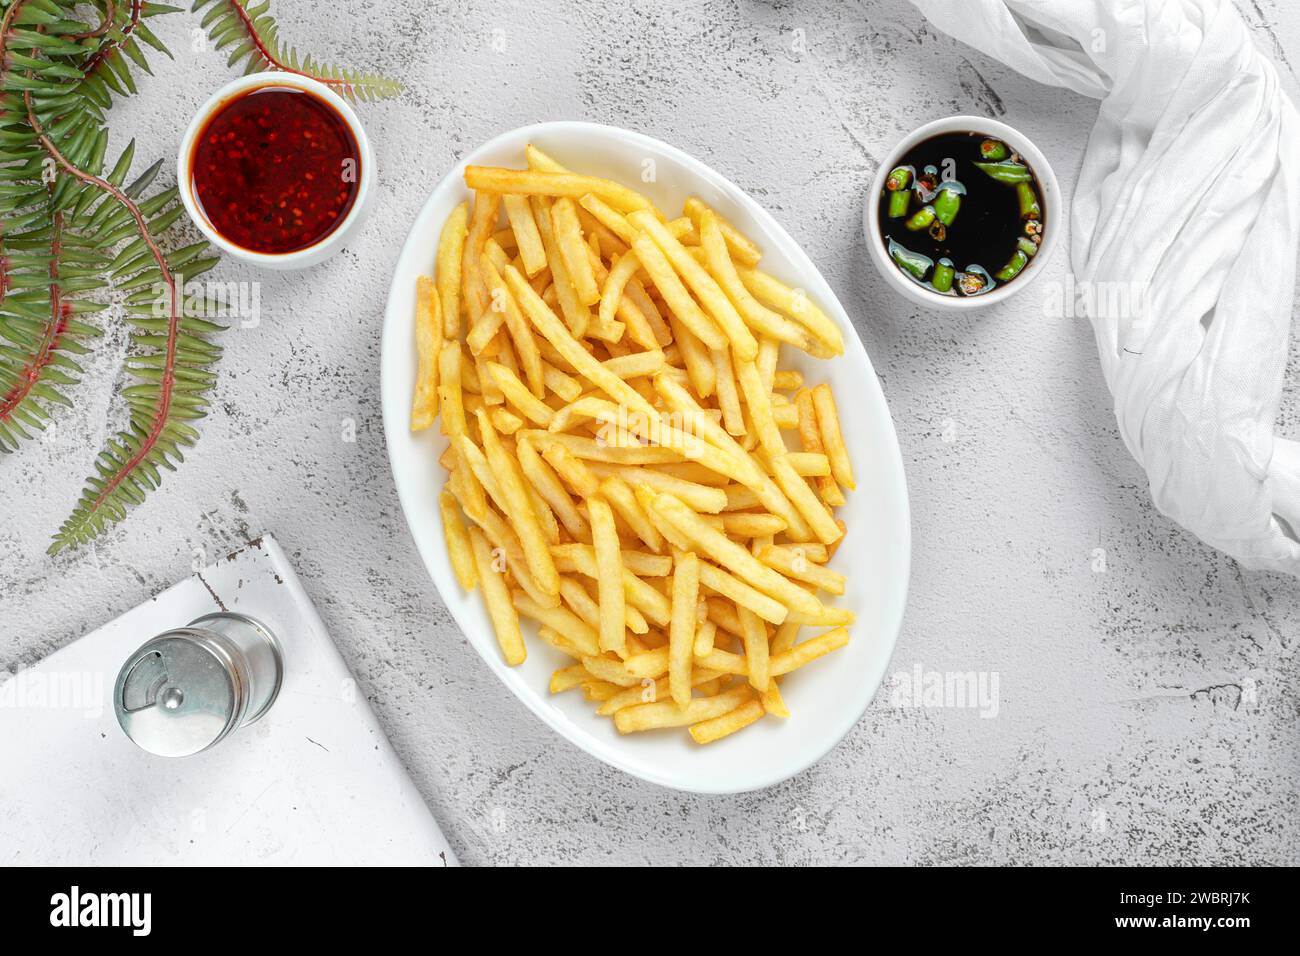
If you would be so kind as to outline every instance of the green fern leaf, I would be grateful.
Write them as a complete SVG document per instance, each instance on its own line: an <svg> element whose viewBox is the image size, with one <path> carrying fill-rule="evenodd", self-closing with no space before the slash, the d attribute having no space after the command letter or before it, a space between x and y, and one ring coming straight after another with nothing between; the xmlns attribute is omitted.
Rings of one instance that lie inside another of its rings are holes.
<svg viewBox="0 0 1300 956"><path fill-rule="evenodd" d="M232 67L247 57L246 73L264 70L276 70L295 73L315 79L352 100L367 100L387 98L398 95L403 88L399 82L371 73L338 68L320 63L308 55L300 61L296 48L283 46L278 37L278 26L268 14L269 0L254 4L247 0L194 0L192 12L207 10L200 23L216 50L231 48L229 63Z"/></svg>

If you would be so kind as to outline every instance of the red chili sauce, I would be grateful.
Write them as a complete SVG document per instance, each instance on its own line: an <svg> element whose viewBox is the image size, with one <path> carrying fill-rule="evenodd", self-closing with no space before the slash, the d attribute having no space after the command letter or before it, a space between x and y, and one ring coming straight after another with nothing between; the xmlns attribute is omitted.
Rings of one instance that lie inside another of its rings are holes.
<svg viewBox="0 0 1300 956"><path fill-rule="evenodd" d="M349 126L331 105L309 92L293 88L269 86L257 88L229 100L213 114L196 139L190 163L192 195L217 233L240 247L259 253L287 253L314 245L340 225L355 201L361 176L359 147Z"/></svg>

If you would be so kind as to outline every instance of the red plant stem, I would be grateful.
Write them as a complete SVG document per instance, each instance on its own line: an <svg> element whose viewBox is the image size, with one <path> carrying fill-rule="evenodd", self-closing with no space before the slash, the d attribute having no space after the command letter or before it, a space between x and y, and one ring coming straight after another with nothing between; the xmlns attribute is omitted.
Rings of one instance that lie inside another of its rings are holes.
<svg viewBox="0 0 1300 956"><path fill-rule="evenodd" d="M60 289L58 283L59 276L58 267L63 219L61 211L55 211L51 243L51 260L49 265L50 287L50 319L44 330L40 347L32 359L21 379L0 401L0 420L9 420L12 413L26 397L39 379L42 371L50 362L60 336L66 326Z"/></svg>
<svg viewBox="0 0 1300 956"><path fill-rule="evenodd" d="M106 192L127 209L135 222L138 231L158 266L167 289L170 306L168 320L167 345L158 405L147 436L122 468L115 470L91 503L88 512L92 515L154 448L166 425L172 399L175 379L174 374L179 333L180 305L175 280L137 205L119 188L103 178L81 170L62 155L46 133L34 112L30 90L23 92L29 123L50 156L71 175L80 181L94 186Z"/></svg>
<svg viewBox="0 0 1300 956"><path fill-rule="evenodd" d="M99 26L92 30L72 35L67 38L75 40L93 38L104 35L112 25L115 17L116 9L115 0L106 0L105 12Z"/></svg>
<svg viewBox="0 0 1300 956"><path fill-rule="evenodd" d="M82 75L87 76L125 42L131 35L140 21L145 0L132 0L130 18L121 30L122 41L114 40L101 46L81 65ZM105 21L100 30L81 35L91 37L101 35L111 25L113 2L110 0L109 11L106 15Z"/></svg>
<svg viewBox="0 0 1300 956"><path fill-rule="evenodd" d="M277 70L307 77L328 85L335 85L350 90L352 85L346 80L341 78L328 78L290 67L276 57L263 41L242 3L237 0L226 0L240 19L250 40L263 60Z"/></svg>

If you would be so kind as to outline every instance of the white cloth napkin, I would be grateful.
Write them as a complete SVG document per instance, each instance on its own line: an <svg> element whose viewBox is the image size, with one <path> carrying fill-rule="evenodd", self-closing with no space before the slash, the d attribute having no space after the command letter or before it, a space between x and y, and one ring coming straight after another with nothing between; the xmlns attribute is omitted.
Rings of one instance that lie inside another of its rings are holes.
<svg viewBox="0 0 1300 956"><path fill-rule="evenodd" d="M1126 446L1146 471L1157 509L1247 566L1300 574L1300 443L1273 435L1287 357L1300 220L1300 136L1296 113L1272 66L1257 50L1230 0L911 0L937 27L1036 80L1102 100L1073 199L1071 260L1077 284L1102 294L1134 282L1146 291L1142 308L1124 316L1090 310L1103 370Z"/></svg>

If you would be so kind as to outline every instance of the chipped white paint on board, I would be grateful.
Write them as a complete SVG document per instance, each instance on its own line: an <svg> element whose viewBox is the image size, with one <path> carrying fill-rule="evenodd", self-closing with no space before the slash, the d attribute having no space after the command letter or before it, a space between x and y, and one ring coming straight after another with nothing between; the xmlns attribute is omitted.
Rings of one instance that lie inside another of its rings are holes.
<svg viewBox="0 0 1300 956"><path fill-rule="evenodd" d="M1031 293L979 316L926 315L889 292L866 260L859 232L861 197L880 155L912 126L951 112L986 112L1021 128L1046 152L1069 193L1096 104L1036 85L931 30L903 0L858 3L670 2L497 3L343 0L328 18L306 0L277 0L285 38L330 58L387 71L409 84L405 97L360 110L380 156L382 186L375 213L354 247L306 274L258 276L225 262L216 277L261 280L261 323L227 333L215 408L184 468L98 547L49 562L44 541L72 502L108 423L121 415L106 400L120 343L107 341L55 438L0 462L5 499L0 537L0 667L28 664L169 585L198 557L222 554L262 527L276 532L398 750L464 862L1167 862L1300 862L1300 760L1295 726L1300 595L1293 581L1244 571L1151 511L1141 475L1119 440L1086 322L1046 315L1047 284L1065 277L1061 254ZM996 717L975 708L901 706L910 696L887 688L844 742L810 771L763 793L712 799L668 792L612 771L553 736L498 684L455 631L409 541L388 474L377 399L379 324L391 264L422 198L458 154L506 128L564 117L637 127L699 156L761 201L807 249L854 318L894 412L913 497L915 548L911 601L891 672L959 673L998 675ZM189 52L192 21L179 14L160 21L178 60L159 60L136 100L114 107L118 143L136 134L143 156L170 155L192 110L227 77L223 55ZM1244 17L1296 96L1300 25L1283 0L1241 0ZM1294 387L1285 394L1279 427L1300 435L1300 407Z"/></svg>

